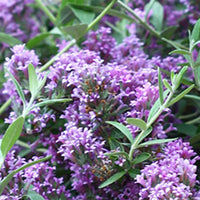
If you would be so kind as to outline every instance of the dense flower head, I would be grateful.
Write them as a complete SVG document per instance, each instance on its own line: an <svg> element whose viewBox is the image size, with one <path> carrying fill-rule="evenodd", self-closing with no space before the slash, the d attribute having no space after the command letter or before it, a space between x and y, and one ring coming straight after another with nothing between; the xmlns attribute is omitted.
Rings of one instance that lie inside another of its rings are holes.
<svg viewBox="0 0 200 200"><path fill-rule="evenodd" d="M57 198L55 197L60 197L62 194L65 195L65 187L63 184L63 178L57 178L55 175L55 167L50 166L48 162L42 162L44 163L39 163L23 170L14 175L13 179L11 179L11 180L6 187L3 192L0 199L5 200L10 200L8 199L16 200L20 200L26 193L29 188L30 184L33 187L30 189L35 191L42 196L45 200L49 200L52 197ZM1 169L1 174L0 178L1 180L14 170L18 169L18 168L23 166L23 165L39 159L39 157L34 157L28 161L25 160L25 158L21 158L20 156L16 156L16 152L14 150L10 152L9 152L6 157L3 165Z"/></svg>
<svg viewBox="0 0 200 200"><path fill-rule="evenodd" d="M195 198L193 191L194 187L197 183L196 176L197 168L194 164L199 157L193 157L197 155L196 154L189 145L189 143L184 143L181 139L168 143L164 149L164 152L159 155L159 160L151 164L146 166L141 170L142 174L136 177L137 182L141 184L143 187L140 192L140 200L147 198L152 199L169 199L174 198L178 200L184 199Z"/></svg>

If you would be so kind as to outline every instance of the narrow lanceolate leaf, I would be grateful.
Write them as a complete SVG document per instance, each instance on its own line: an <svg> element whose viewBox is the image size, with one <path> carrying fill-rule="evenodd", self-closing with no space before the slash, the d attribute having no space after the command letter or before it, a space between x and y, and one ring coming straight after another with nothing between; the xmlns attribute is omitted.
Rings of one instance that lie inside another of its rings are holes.
<svg viewBox="0 0 200 200"><path fill-rule="evenodd" d="M68 26L62 29L66 32L66 33L70 35L77 40L78 39L82 37L85 33L88 27L88 25L86 24L76 24L78 25Z"/></svg>
<svg viewBox="0 0 200 200"><path fill-rule="evenodd" d="M187 55L190 55L191 53L189 51L181 49L178 49L174 50L169 53L170 55L173 54Z"/></svg>
<svg viewBox="0 0 200 200"><path fill-rule="evenodd" d="M123 151L118 151L120 152L112 152L106 153L103 155L110 156L120 156L118 155L125 156L128 160L128 153L127 153Z"/></svg>
<svg viewBox="0 0 200 200"><path fill-rule="evenodd" d="M1 168L2 163L8 152L11 149L18 139L22 131L24 120L25 119L21 116L20 116L8 127L2 139L1 144L1 156L4 157L0 159L1 161L0 166Z"/></svg>
<svg viewBox="0 0 200 200"><path fill-rule="evenodd" d="M149 114L147 121L147 124L157 112L159 109L161 105L160 99L157 99L150 111ZM167 91L164 91L163 95L164 99L166 98L170 91L169 90L165 90Z"/></svg>
<svg viewBox="0 0 200 200"><path fill-rule="evenodd" d="M31 94L33 97L37 94L38 90L38 80L36 72L34 66L31 64L30 63L28 67L29 83L29 89L31 93Z"/></svg>
<svg viewBox="0 0 200 200"><path fill-rule="evenodd" d="M108 179L99 186L99 188L103 188L113 183L118 180L126 174L126 172L124 171L120 171L122 172L119 172L115 174Z"/></svg>
<svg viewBox="0 0 200 200"><path fill-rule="evenodd" d="M138 127L142 130L146 130L147 129L147 125L146 122L141 119L135 118L127 118L127 122L132 125L134 125Z"/></svg>
<svg viewBox="0 0 200 200"><path fill-rule="evenodd" d="M25 103L25 98L22 88L18 82L11 73L7 70L7 72L12 80L20 97L25 107L26 101Z"/></svg>
<svg viewBox="0 0 200 200"><path fill-rule="evenodd" d="M28 163L15 170L14 170L3 179L0 183L0 196L7 185L13 177L14 175L23 170L29 167L38 163L40 163L50 159L51 157L52 156L47 156L47 157L36 160Z"/></svg>
<svg viewBox="0 0 200 200"><path fill-rule="evenodd" d="M30 191L27 193L28 194L22 197L26 197L30 199L31 200L45 200L41 195L34 191Z"/></svg>
<svg viewBox="0 0 200 200"><path fill-rule="evenodd" d="M193 89L194 85L195 84L192 85L186 89L174 98L171 100L167 106L168 107L172 105L177 102L182 98Z"/></svg>
<svg viewBox="0 0 200 200"><path fill-rule="evenodd" d="M1 32L0 33L0 42L3 42L11 46L14 46L18 44L22 44L22 42L16 38L8 34Z"/></svg>
<svg viewBox="0 0 200 200"><path fill-rule="evenodd" d="M112 121L108 121L105 123L107 123L113 126L122 132L128 139L131 143L132 145L133 141L133 137L130 131L127 127L120 123Z"/></svg>
<svg viewBox="0 0 200 200"><path fill-rule="evenodd" d="M144 132L141 137L140 134L135 138L134 139L134 144L137 140L137 142L136 146L138 144L152 132L152 127L150 127L145 131ZM141 139L138 139L139 138Z"/></svg>
<svg viewBox="0 0 200 200"><path fill-rule="evenodd" d="M138 148L143 147L154 145L160 144L172 141L176 140L178 138L175 138L171 139L158 139L145 142L139 145L138 144Z"/></svg>
<svg viewBox="0 0 200 200"><path fill-rule="evenodd" d="M163 104L164 100L163 93L163 86L162 81L160 68L158 66L158 78L159 92L160 103Z"/></svg>
<svg viewBox="0 0 200 200"><path fill-rule="evenodd" d="M68 102L73 100L71 99L52 99L50 100L45 100L42 102L36 104L31 107L31 111L33 108L40 107L53 104L59 103L63 103Z"/></svg>
<svg viewBox="0 0 200 200"><path fill-rule="evenodd" d="M151 157L151 154L144 152L142 153L135 158L132 162L133 165L143 162Z"/></svg>
<svg viewBox="0 0 200 200"><path fill-rule="evenodd" d="M140 170L136 168L133 168L129 170L128 173L131 178L135 178L139 173L140 175Z"/></svg>
<svg viewBox="0 0 200 200"><path fill-rule="evenodd" d="M167 89L169 89L172 93L173 91L173 90L169 83L165 78L163 81L163 83Z"/></svg>
<svg viewBox="0 0 200 200"><path fill-rule="evenodd" d="M200 18L196 23L192 31L191 37L192 41L193 39L195 43L197 41L200 39Z"/></svg>

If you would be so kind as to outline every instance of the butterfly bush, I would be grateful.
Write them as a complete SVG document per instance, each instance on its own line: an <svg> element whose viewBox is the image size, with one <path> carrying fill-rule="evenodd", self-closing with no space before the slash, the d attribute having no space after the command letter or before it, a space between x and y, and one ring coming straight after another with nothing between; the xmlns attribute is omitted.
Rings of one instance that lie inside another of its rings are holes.
<svg viewBox="0 0 200 200"><path fill-rule="evenodd" d="M84 42L76 46L71 47L68 51L58 56L48 70L46 83L34 103L35 104L46 99L70 98L72 102L33 108L25 120L21 139L28 143L31 153L26 155L27 159L17 156L18 150L16 146L8 153L0 174L0 181L10 172L25 164L35 161L45 155L52 155L51 161L36 164L16 174L9 183L1 196L0 200L14 199L21 199L30 191L34 191L42 196L46 200L54 199L81 200L95 199L100 200L121 200L144 199L157 200L174 199L178 200L189 199L199 200L200 196L198 189L199 183L197 179L197 166L195 165L199 158L190 145L180 139L161 146L155 145L138 149L133 154L133 159L144 152L150 152L153 156L146 161L138 164L133 167L139 170L137 177L125 174L123 178L110 185L100 189L99 185L128 165L128 162L123 155L111 159L105 153L119 152L122 148L119 143L127 144L128 140L106 121L117 121L124 124L130 131L134 139L139 133L139 128L127 123L126 119L132 117L147 121L150 110L159 97L157 66L166 71L173 71L177 73L182 68L176 65L186 62L182 56L173 57L169 56L163 58L160 52L152 56L148 55L144 49L145 45L139 38L138 26L134 24L127 26L127 35L119 44L112 35L112 30L102 22L97 30L88 33ZM28 34L23 32L23 28L17 19L21 20L23 11L24 18L31 16L32 9L26 5L33 1L1 1L0 5L5 9L0 15L4 22L3 27L6 32L24 41L36 34L38 30L38 24L31 18L26 21L30 29ZM28 102L30 94L28 87L28 67L31 63L38 72L40 68L40 61L34 50L27 50L24 44L15 46L11 49L12 55L5 60L4 66L21 85ZM184 0L176 2L186 8L178 10L175 6L175 0L163 1L165 26L171 26L182 23L184 17L189 14L188 23L194 23L198 9L194 13L190 12L195 6ZM172 112L171 108L166 108L154 123L152 132L144 141L168 138L168 134L176 130L174 123L180 123ZM4 122L10 124L21 114L22 103L13 83L6 71L5 76L7 81L3 85L1 96L12 99L11 108L13 109ZM129 1L129 5L143 20L145 16L144 7L147 2L143 1ZM59 53L70 43L64 40L57 43ZM116 18L104 16L109 22L117 23ZM153 37L151 48L159 47ZM190 70L188 76L191 80L194 78ZM129 147L124 145L124 149L127 153ZM162 73L162 78L167 78L166 74ZM150 12L148 17L149 21L152 13ZM30 158L33 153L37 156ZM39 74L44 77L44 72ZM14 14L10 14L12 9Z"/></svg>

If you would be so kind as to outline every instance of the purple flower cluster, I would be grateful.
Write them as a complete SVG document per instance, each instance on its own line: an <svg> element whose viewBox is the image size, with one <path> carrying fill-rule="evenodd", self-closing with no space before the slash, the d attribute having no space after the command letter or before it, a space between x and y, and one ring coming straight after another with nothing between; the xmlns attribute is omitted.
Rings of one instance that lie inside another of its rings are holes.
<svg viewBox="0 0 200 200"><path fill-rule="evenodd" d="M39 31L39 25L35 19L31 17L33 10L27 5L33 2L32 0L23 0L25 1L17 0L11 0L7 1L5 0L1 0L0 3L1 10L0 17L0 31L3 32L10 34L24 42L28 40L27 39L32 37L36 35Z"/></svg>
<svg viewBox="0 0 200 200"><path fill-rule="evenodd" d="M196 178L197 176L197 168L195 165L195 163L199 158L189 145L189 143L183 142L180 138L179 140L172 142L168 143L166 147L164 148L163 153L158 154L158 161L154 162L151 164L146 166L141 170L142 174L136 177L137 183L141 184L143 187L140 192L140 199L153 199L157 200L174 199L180 200L185 199L197 199L200 197L195 195L195 187L198 182Z"/></svg>
<svg viewBox="0 0 200 200"><path fill-rule="evenodd" d="M57 198L64 194L65 197L65 187L63 184L63 178L57 178L55 175L55 167L50 166L48 162L42 162L44 163L39 163L23 170L18 173L13 177L4 190L0 198L2 200L19 200L23 198L23 196L27 194L28 190L32 190L37 192L38 193L46 200L48 200L52 198ZM1 170L0 171L1 172L0 179L1 180L10 173L14 170L18 169L19 167L32 161L35 161L39 159L39 157L34 157L26 163L25 158L17 157L15 151L10 151L7 156ZM31 187L31 189L28 188Z"/></svg>

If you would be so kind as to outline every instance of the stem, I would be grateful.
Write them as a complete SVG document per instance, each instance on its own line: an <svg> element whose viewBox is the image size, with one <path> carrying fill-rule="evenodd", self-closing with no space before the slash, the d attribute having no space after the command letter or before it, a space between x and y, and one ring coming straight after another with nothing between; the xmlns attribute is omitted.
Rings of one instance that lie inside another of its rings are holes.
<svg viewBox="0 0 200 200"><path fill-rule="evenodd" d="M55 26L56 23L56 19L47 7L48 6L46 6L39 0L35 0L35 1L38 5L48 17L52 22Z"/></svg>
<svg viewBox="0 0 200 200"><path fill-rule="evenodd" d="M194 119L186 122L186 124L193 124L198 122L199 124L200 118L200 117L198 117Z"/></svg>
<svg viewBox="0 0 200 200"><path fill-rule="evenodd" d="M96 17L94 21L89 24L87 30L86 28L86 32L87 32L93 28L102 18L113 6L117 0L111 0L113 1L109 4L108 5L102 12L103 13L101 13Z"/></svg>
<svg viewBox="0 0 200 200"><path fill-rule="evenodd" d="M75 38L74 40L73 40L62 50L52 58L44 65L39 69L39 72L42 72L46 70L46 68L47 70L49 66L53 64L58 57L66 51L70 49L69 48L73 46L76 42Z"/></svg>
<svg viewBox="0 0 200 200"><path fill-rule="evenodd" d="M11 103L12 102L11 98L7 100L0 108L0 115L4 112Z"/></svg>
<svg viewBox="0 0 200 200"><path fill-rule="evenodd" d="M145 28L153 35L169 44L173 46L174 47L178 47L184 49L186 49L187 51L188 48L182 45L171 40L169 40L161 36L160 33L153 28L143 20L129 7L121 1L119 0L117 0L117 3L130 13L131 13L136 20Z"/></svg>
<svg viewBox="0 0 200 200"><path fill-rule="evenodd" d="M143 135L145 131L150 128L151 126L156 120L163 111L166 108L174 93L172 92L171 91L163 105L160 107L158 111L151 120L147 123L147 127L146 130L144 130L141 132L135 141L132 145L129 153L129 160L132 161L134 151Z"/></svg>

